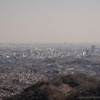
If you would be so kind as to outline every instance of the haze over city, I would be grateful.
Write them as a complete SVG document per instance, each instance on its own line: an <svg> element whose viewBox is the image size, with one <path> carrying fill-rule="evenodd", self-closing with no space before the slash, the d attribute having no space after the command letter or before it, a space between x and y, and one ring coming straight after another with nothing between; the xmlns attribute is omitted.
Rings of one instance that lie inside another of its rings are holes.
<svg viewBox="0 0 100 100"><path fill-rule="evenodd" d="M83 99L87 100L89 99L96 100L100 98L100 0L0 0L0 100L79 100Z"/></svg>
<svg viewBox="0 0 100 100"><path fill-rule="evenodd" d="M98 0L23 0L1 0L0 3L0 42L18 42L22 43L33 42L58 42L77 43L84 42L88 43L92 43L97 42L95 43L100 43L100 38L99 40L100 34L100 1Z"/></svg>

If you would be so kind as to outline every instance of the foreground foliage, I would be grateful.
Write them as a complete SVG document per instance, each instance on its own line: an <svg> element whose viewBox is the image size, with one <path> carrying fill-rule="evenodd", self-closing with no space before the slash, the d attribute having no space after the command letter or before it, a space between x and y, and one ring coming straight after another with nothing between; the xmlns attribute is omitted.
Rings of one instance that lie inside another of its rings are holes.
<svg viewBox="0 0 100 100"><path fill-rule="evenodd" d="M35 84L34 84L27 88L22 92L21 93L14 96L4 98L3 100L82 100L80 99L87 100L97 100L96 96L97 97L100 96L100 83L99 79L93 77L86 74L78 73L74 74L62 75L60 75L46 82L38 82ZM90 98L85 98L87 97L92 97Z"/></svg>

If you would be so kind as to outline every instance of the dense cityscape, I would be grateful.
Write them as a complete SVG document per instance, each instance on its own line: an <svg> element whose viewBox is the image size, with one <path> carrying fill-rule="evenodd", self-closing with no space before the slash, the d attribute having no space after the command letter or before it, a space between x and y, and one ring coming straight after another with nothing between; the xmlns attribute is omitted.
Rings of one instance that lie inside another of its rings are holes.
<svg viewBox="0 0 100 100"><path fill-rule="evenodd" d="M85 73L91 75L95 77L99 77L100 79L100 46L99 44L95 45L89 44L77 44L57 43L52 43L44 44L46 43L40 44L39 43L27 44L3 44L1 42L0 47L0 98L7 96L14 95L20 92L25 88L39 81L43 81L51 79L60 74L66 74L70 73L73 74L77 72Z"/></svg>

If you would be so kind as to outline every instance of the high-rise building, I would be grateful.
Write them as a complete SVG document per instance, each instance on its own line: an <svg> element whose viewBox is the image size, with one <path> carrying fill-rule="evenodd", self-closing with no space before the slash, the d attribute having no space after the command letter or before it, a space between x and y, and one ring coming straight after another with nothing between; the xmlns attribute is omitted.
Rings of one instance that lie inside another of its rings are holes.
<svg viewBox="0 0 100 100"><path fill-rule="evenodd" d="M92 45L92 54L95 54L96 50L95 45Z"/></svg>
<svg viewBox="0 0 100 100"><path fill-rule="evenodd" d="M32 49L28 49L28 53L31 54L32 54Z"/></svg>
<svg viewBox="0 0 100 100"><path fill-rule="evenodd" d="M89 51L90 50L86 49L86 55L89 55Z"/></svg>

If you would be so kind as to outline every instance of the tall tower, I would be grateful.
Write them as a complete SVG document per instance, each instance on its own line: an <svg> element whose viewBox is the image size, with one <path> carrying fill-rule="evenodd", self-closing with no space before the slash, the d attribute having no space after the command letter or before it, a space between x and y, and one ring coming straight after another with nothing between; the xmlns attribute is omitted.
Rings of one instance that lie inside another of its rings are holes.
<svg viewBox="0 0 100 100"><path fill-rule="evenodd" d="M31 54L32 54L32 49L28 49L28 53Z"/></svg>
<svg viewBox="0 0 100 100"><path fill-rule="evenodd" d="M95 54L96 50L95 45L92 45L92 54Z"/></svg>
<svg viewBox="0 0 100 100"><path fill-rule="evenodd" d="M89 55L89 51L90 50L86 49L86 55Z"/></svg>

